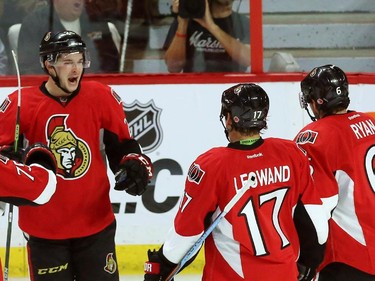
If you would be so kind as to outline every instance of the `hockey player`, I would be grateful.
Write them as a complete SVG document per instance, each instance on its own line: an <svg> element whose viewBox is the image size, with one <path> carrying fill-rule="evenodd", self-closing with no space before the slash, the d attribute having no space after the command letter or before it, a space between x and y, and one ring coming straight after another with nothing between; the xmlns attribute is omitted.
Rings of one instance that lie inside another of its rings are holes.
<svg viewBox="0 0 375 281"><path fill-rule="evenodd" d="M260 281L280 280L287 281L310 280L315 269L321 261L328 232L328 224L321 201L316 193L310 173L308 160L293 141L274 138L261 138L261 130L266 128L267 124L266 120L269 108L269 98L265 91L257 84L238 84L224 91L221 98L222 105L220 118L229 142L227 147L212 148L198 157L190 167L185 184L185 190L174 224L161 248L157 251L148 251L148 261L145 265L145 273L144 280L164 280L208 226L218 215L241 187L251 178L254 182L251 187L226 215L205 241L205 263L202 280L231 281L243 280ZM309 237L309 244L300 247L298 236L301 232ZM298 270L297 260L300 264L301 275Z"/></svg>
<svg viewBox="0 0 375 281"><path fill-rule="evenodd" d="M57 192L48 204L34 208L25 206L19 208L19 225L27 238L27 246L31 280L76 281L100 280L119 281L119 276L114 242L116 223L109 196L110 186L106 166L100 151L100 136L103 131L103 140L110 167L116 175L116 190L123 190L132 195L140 195L145 191L153 171L150 159L142 153L140 146L130 135L121 99L111 88L95 81L81 81L85 68L89 67L90 61L86 46L79 35L69 30L56 33L47 32L40 43L40 64L48 76L48 80L38 87L22 88L22 107L20 119L20 133L31 143L38 141L45 144L51 149L57 160ZM16 92L8 96L9 104L0 114L0 144L11 144L15 129L9 125L15 123L15 104Z"/></svg>
<svg viewBox="0 0 375 281"><path fill-rule="evenodd" d="M0 147L0 176L2 179L3 184L0 185L0 201L10 203L14 205L41 205L47 203L55 192L57 179L56 178L56 162L55 158L49 149L45 146L41 144L34 144L25 150L23 164L12 160L10 154L15 155L9 152L13 147Z"/></svg>
<svg viewBox="0 0 375 281"><path fill-rule="evenodd" d="M35 144L27 148L24 153L23 160L24 164L14 161L7 157L16 155L12 152L9 152L15 148L7 146L0 147L0 177L2 180L0 187L0 214L4 211L5 207L4 201L18 206L23 205L37 206L47 203L55 192L57 180L55 175L56 171L56 159L48 148L41 144ZM0 280L3 280L2 264L0 258ZM21 153L17 153L17 158L21 157Z"/></svg>
<svg viewBox="0 0 375 281"><path fill-rule="evenodd" d="M318 281L358 281L375 280L375 167L375 120L370 116L361 112L348 110L349 102L349 88L347 78L342 69L333 65L324 65L315 68L301 81L300 105L307 111L313 122L304 127L297 135L295 140L307 153L310 159L313 177L324 204L331 214L329 235L324 260L319 269Z"/></svg>

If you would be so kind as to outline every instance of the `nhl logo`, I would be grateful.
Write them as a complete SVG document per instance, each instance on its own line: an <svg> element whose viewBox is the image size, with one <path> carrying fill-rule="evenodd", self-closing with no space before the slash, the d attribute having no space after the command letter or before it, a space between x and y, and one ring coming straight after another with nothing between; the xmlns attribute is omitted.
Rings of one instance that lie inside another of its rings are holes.
<svg viewBox="0 0 375 281"><path fill-rule="evenodd" d="M160 115L162 110L156 107L153 100L150 100L147 104L143 104L136 100L132 104L128 105L124 104L123 107L126 114L126 118L128 122L131 135L139 142L142 148L144 153L148 153L153 151L157 149L160 145L162 141L162 131L160 123Z"/></svg>

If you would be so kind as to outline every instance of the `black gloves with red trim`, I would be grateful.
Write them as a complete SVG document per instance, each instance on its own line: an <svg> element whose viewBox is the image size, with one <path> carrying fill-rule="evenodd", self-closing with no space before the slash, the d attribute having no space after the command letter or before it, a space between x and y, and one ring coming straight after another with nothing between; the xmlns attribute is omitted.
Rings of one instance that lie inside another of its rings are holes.
<svg viewBox="0 0 375 281"><path fill-rule="evenodd" d="M35 163L40 165L56 173L57 165L55 157L49 148L45 145L41 143L36 143L31 145L24 150L19 147L15 153L13 146L6 145L0 147L0 154L12 160L28 165Z"/></svg>
<svg viewBox="0 0 375 281"><path fill-rule="evenodd" d="M130 153L132 154L125 155L120 162L120 166L119 169L115 175L115 190L125 190L128 194L133 195L142 195L146 190L148 184L153 175L153 167L150 158L143 154Z"/></svg>
<svg viewBox="0 0 375 281"><path fill-rule="evenodd" d="M144 270L145 274L144 277L144 281L162 281L166 280L166 279L172 271L177 265L177 264L172 263L166 259L162 253L162 248L158 251L154 250L152 251L149 249L147 253L148 257L148 261L145 262L144 266ZM171 281L175 280L172 277Z"/></svg>
<svg viewBox="0 0 375 281"><path fill-rule="evenodd" d="M57 164L55 156L53 154L49 148L49 147L41 143L36 143L26 148L23 154L23 160L22 162L26 165L35 164L33 163L43 166L43 167L52 171L56 174L57 168Z"/></svg>
<svg viewBox="0 0 375 281"><path fill-rule="evenodd" d="M16 152L14 146L10 145L4 145L0 147L0 154L8 158L17 162L21 162L22 160L23 155L24 151L25 150L20 147L18 147Z"/></svg>

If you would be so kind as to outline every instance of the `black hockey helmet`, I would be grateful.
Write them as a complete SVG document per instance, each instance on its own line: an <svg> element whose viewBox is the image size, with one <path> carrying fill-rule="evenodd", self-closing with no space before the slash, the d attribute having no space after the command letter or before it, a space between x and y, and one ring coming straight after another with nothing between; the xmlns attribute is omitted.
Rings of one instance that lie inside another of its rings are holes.
<svg viewBox="0 0 375 281"><path fill-rule="evenodd" d="M55 33L51 32L47 32L44 36L40 44L39 52L40 58L40 62L43 69L45 69L44 62L47 60L52 63L56 62L59 54L66 53L72 53L77 52L82 53L84 58L84 62L83 67L87 69L90 65L90 60L88 52L85 44L82 39L79 35L72 31L63 31Z"/></svg>
<svg viewBox="0 0 375 281"><path fill-rule="evenodd" d="M233 127L237 129L256 129L261 130L267 126L266 118L269 110L269 99L267 93L258 85L251 83L245 84L238 84L224 91L221 100L221 105L220 121L229 111L233 122Z"/></svg>
<svg viewBox="0 0 375 281"><path fill-rule="evenodd" d="M328 64L330 65L319 66L315 68L302 80L301 85L300 101L301 107L307 109L308 103L311 103L312 100L316 101L318 110L320 110L327 114L331 114L334 109L347 108L350 103L347 78L344 72L337 66Z"/></svg>

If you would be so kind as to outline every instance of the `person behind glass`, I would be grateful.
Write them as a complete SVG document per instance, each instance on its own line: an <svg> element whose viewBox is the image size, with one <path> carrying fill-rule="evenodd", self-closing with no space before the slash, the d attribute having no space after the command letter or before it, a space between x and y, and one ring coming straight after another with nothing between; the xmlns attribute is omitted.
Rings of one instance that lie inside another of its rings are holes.
<svg viewBox="0 0 375 281"><path fill-rule="evenodd" d="M250 83L234 85L222 93L220 119L224 127L229 144L225 147L212 148L201 155L190 166L185 185L184 195L172 227L159 251L148 251L148 261L145 265L145 281L165 280L175 266L208 226L219 214L240 188L250 181L250 188L233 207L207 238L204 243L205 261L202 280L229 281L251 280L255 281L276 280L291 281L311 279L323 256L324 246L328 233L328 222L323 206L310 175L308 159L293 141L276 138L261 138L261 131L267 127L267 117L269 109L269 99L267 93L258 85ZM307 245L300 245L298 236L303 233L309 240Z"/></svg>
<svg viewBox="0 0 375 281"><path fill-rule="evenodd" d="M193 1L179 0L173 0L172 12L178 13L170 28L164 45L165 53L165 62L169 72L245 72L250 65L249 19L246 15L240 14L232 10L232 5L234 0L203 0L201 5L205 5L203 11L199 6L200 15L190 14L189 7L181 9Z"/></svg>
<svg viewBox="0 0 375 281"><path fill-rule="evenodd" d="M8 56L7 52L6 47L3 40L2 39L1 35L0 37L0 76L3 76L8 74L8 69L9 71L8 65L9 67L8 62L9 64ZM2 32L1 30L0 28L0 32Z"/></svg>
<svg viewBox="0 0 375 281"><path fill-rule="evenodd" d="M110 73L119 71L119 53L108 26L108 22L104 21L90 21L85 9L85 0L52 0L53 6L53 12L51 17L51 6L47 5L36 9L23 19L18 41L18 50L19 66L21 74L41 74L44 72L40 69L37 55L40 39L48 31L58 32L56 31L70 30L75 32L80 35L85 42L92 58L92 65L87 71L91 73Z"/></svg>
<svg viewBox="0 0 375 281"><path fill-rule="evenodd" d="M26 16L32 11L37 8L48 4L48 0L3 0L3 13L0 18L0 25L4 30L8 31L9 27L15 24L21 23Z"/></svg>
<svg viewBox="0 0 375 281"><path fill-rule="evenodd" d="M16 27L16 25L21 23L24 18L35 9L42 6L47 4L48 1L44 0L3 0L3 13L0 17L0 25L4 32L4 37L2 37L3 42L5 46L7 57L8 55L7 74L10 75L16 75L16 69L14 64L12 61L12 49L16 52L18 51L13 47L15 42L9 42L14 40L18 37L17 32L19 31Z"/></svg>
<svg viewBox="0 0 375 281"><path fill-rule="evenodd" d="M131 137L121 99L109 86L93 81L82 81L84 70L90 66L89 55L85 43L80 36L72 31L64 31L56 33L47 32L40 43L40 65L48 76L48 80L39 86L24 88L21 93L22 105L20 120L20 135L31 143L38 142L48 145L57 160L57 191L48 204L32 208L27 206L19 207L19 225L27 238L28 257L31 280L75 281L104 280L119 281L119 275L115 247L115 239L116 222L109 196L110 186L105 163L100 150L103 142L110 169L115 175L115 190L124 190L131 195L141 195L146 189L153 172L152 164L149 158L145 155L137 141ZM13 142L15 118L17 90L7 97L9 104L7 108L0 112L0 145L9 145ZM61 270L46 270L57 267Z"/></svg>
<svg viewBox="0 0 375 281"><path fill-rule="evenodd" d="M307 125L296 135L295 140L306 153L310 159L312 175L323 202L331 216L329 235L324 259L319 269L317 281L375 281L375 185L375 119L369 115L358 111L347 110L350 103L349 94L349 85L346 75L342 69L334 65L329 64L316 67L302 80L301 85L300 101L302 108L306 110L313 122Z"/></svg>

